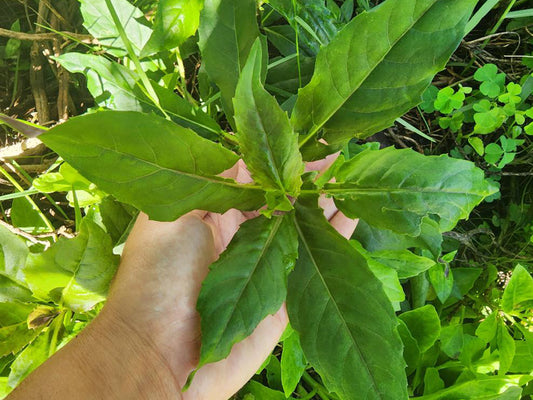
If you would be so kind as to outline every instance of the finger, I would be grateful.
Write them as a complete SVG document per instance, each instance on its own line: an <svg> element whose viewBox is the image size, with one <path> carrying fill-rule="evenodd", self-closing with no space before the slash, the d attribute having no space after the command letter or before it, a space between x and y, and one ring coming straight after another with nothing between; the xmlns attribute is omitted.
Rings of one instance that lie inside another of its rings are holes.
<svg viewBox="0 0 533 400"><path fill-rule="evenodd" d="M324 216L329 220L333 217L338 210L334 202L333 198L327 197L325 195L321 195L323 196L320 196L318 201L319 205L323 210L324 212Z"/></svg>
<svg viewBox="0 0 533 400"><path fill-rule="evenodd" d="M284 305L274 316L269 316L263 320L249 337L234 345L229 357L221 361L203 366L196 374L189 389L183 393L183 400L225 400L229 398L250 380L264 361L271 353L285 329L289 319Z"/></svg>
<svg viewBox="0 0 533 400"><path fill-rule="evenodd" d="M329 221L334 228L343 236L347 239L350 239L352 235L356 228L358 220L356 219L351 219L345 216L341 211L337 211Z"/></svg>
<svg viewBox="0 0 533 400"><path fill-rule="evenodd" d="M332 154L321 160L309 162L306 163L305 171L307 172L312 171L321 171L323 172L329 168L335 161L338 157L340 153L341 152L337 152L337 153Z"/></svg>
<svg viewBox="0 0 533 400"><path fill-rule="evenodd" d="M235 209L231 209L223 214L219 214L209 213L205 216L204 221L209 224L213 232L215 243L215 248L218 255L223 252L229 244L239 227L247 218L239 211Z"/></svg>

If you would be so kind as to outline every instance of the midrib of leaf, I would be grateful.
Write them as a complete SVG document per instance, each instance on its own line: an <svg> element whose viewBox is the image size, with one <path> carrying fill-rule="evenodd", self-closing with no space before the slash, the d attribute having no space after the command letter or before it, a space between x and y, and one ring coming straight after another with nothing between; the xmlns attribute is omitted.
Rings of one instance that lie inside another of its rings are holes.
<svg viewBox="0 0 533 400"><path fill-rule="evenodd" d="M69 291L73 284L76 276L79 271L82 261L87 251L88 246L90 238L90 233L88 230L87 235L87 239L85 243L83 251L79 259L76 263L76 266L68 283L63 289L61 292L61 298L59 302L59 306L62 307L64 302L64 295ZM67 269L61 268L69 273L72 271L65 270Z"/></svg>
<svg viewBox="0 0 533 400"><path fill-rule="evenodd" d="M417 20L413 19L413 23L397 38L394 42L390 43L389 49L372 67L366 75L361 78L359 85L352 90L350 96L346 97L344 101L337 106L334 111L329 114L320 125L315 125L313 121L314 128L312 128L309 134L305 136L303 140L299 143L299 148L302 148L304 144L310 140L324 125L346 102L362 85L366 80L384 60L390 52L396 45L427 13L436 3L437 0L434 0L429 7L425 10L423 12ZM387 29L388 31L389 24L387 24Z"/></svg>
<svg viewBox="0 0 533 400"><path fill-rule="evenodd" d="M135 179L135 180L144 178L160 171L167 171L179 176L182 175L192 178L205 181L212 183L222 184L227 186L234 187L250 190L257 190L262 191L261 187L256 185L233 183L223 178L209 177L201 175L197 175L164 167L152 162L118 151L118 150L99 145L92 145L95 147L100 149L104 152L114 153L123 157L138 161L139 163L143 163L159 170ZM96 158L94 157L87 157L81 156L80 158Z"/></svg>
<svg viewBox="0 0 533 400"><path fill-rule="evenodd" d="M344 328L348 334L352 341L352 345L358 353L372 384L375 393L379 394L377 387L377 385L365 359L356 341L346 323L328 286L325 281L315 260L312 252L309 245L305 239L305 237L296 217L293 216L294 223L297 230L300 238L305 247L306 252L307 252L311 259L317 275L318 275L324 287L327 292L329 298L328 302L332 302L335 308Z"/></svg>
<svg viewBox="0 0 533 400"><path fill-rule="evenodd" d="M280 226L283 221L283 217L278 217L272 229L267 238L259 256L243 286L239 293L238 297L236 299L236 303L238 303L248 285L251 280L254 273L262 259L266 251L270 246ZM219 344L221 339L229 324L235 312L235 308L229 317L226 322L223 329L221 331L222 333L218 336L216 341L217 345Z"/></svg>

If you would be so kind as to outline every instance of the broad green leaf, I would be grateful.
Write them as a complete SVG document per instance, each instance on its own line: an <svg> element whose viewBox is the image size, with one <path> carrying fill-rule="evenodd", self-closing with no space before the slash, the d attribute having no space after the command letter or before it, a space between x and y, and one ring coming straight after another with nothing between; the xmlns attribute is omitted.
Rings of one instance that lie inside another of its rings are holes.
<svg viewBox="0 0 533 400"><path fill-rule="evenodd" d="M279 190L296 197L302 184L301 175L305 169L298 148L298 135L293 132L288 116L280 107L274 97L265 90L262 84L262 71L263 59L261 42L258 38L252 47L248 60L243 68L234 99L235 119L237 129L236 136L239 142L243 158L255 181L270 190Z"/></svg>
<svg viewBox="0 0 533 400"><path fill-rule="evenodd" d="M504 291L501 304L504 311L509 313L518 308L525 303L533 302L533 278L529 272L522 266L519 263L515 268L511 277Z"/></svg>
<svg viewBox="0 0 533 400"><path fill-rule="evenodd" d="M12 302L0 302L0 357L13 353L14 354L24 347L28 343L32 341L40 332L40 329L29 329L27 322L28 317L35 307L35 306L14 301Z"/></svg>
<svg viewBox="0 0 533 400"><path fill-rule="evenodd" d="M442 380L440 376L437 368L427 368L424 377L424 395L433 393L438 391L444 389L445 385L444 381Z"/></svg>
<svg viewBox="0 0 533 400"><path fill-rule="evenodd" d="M23 239L11 232L4 226L0 225L0 274L20 283L22 283L24 279L22 272L22 269L26 261L29 251Z"/></svg>
<svg viewBox="0 0 533 400"><path fill-rule="evenodd" d="M64 68L73 73L83 73L87 79L87 87L98 105L114 110L125 111L142 111L147 113L151 112L161 114L159 110L140 88L139 79L135 72L118 63L100 56L70 52L56 58ZM172 90L162 87L152 81L152 86L158 97L162 109L170 116L172 120L185 127L193 130L203 137L210 138L216 138L221 130L217 123L201 110L194 107L184 99L175 94Z"/></svg>
<svg viewBox="0 0 533 400"><path fill-rule="evenodd" d="M103 199L99 206L102 222L111 238L114 246L124 243L135 221L138 212L135 208L119 202L113 199L110 196Z"/></svg>
<svg viewBox="0 0 533 400"><path fill-rule="evenodd" d="M528 340L524 341L520 340L521 341L515 341L515 353L512 364L510 368L510 372L516 372L530 374L533 372L533 345Z"/></svg>
<svg viewBox="0 0 533 400"><path fill-rule="evenodd" d="M370 257L371 257L378 262L396 270L400 279L407 279L418 275L431 268L436 262L426 257L418 256L407 250L395 251L382 250L376 252L370 253Z"/></svg>
<svg viewBox="0 0 533 400"><path fill-rule="evenodd" d="M100 188L125 203L133 205L145 212L153 219L171 221L194 209L203 209L216 212L224 212L231 208L250 210L259 208L264 200L263 190L253 185L240 185L232 180L215 176L234 165L238 158L235 154L219 145L198 136L193 132L156 116L132 112L105 111L70 119L65 123L55 127L40 137L44 143L58 153L77 170Z"/></svg>
<svg viewBox="0 0 533 400"><path fill-rule="evenodd" d="M8 379L8 385L12 388L14 388L34 370L42 364L49 356L51 335L53 331L49 330L39 336L17 356L10 368L10 373Z"/></svg>
<svg viewBox="0 0 533 400"><path fill-rule="evenodd" d="M84 22L84 26L89 32L93 36L98 39L99 43L105 48L107 52L117 57L121 57L127 54L126 48L115 25L105 0L79 0L81 4L81 12ZM135 53L139 55L142 49L150 37L152 30L147 26L147 22L142 12L136 7L126 0L111 0L113 6L125 30L129 40ZM145 24L140 22L144 20Z"/></svg>
<svg viewBox="0 0 533 400"><path fill-rule="evenodd" d="M518 386L516 381L510 378L489 376L481 379L473 380L458 384L426 396L418 397L415 399L422 400L520 400L522 389Z"/></svg>
<svg viewBox="0 0 533 400"><path fill-rule="evenodd" d="M23 302L30 302L35 300L32 296L31 291L24 285L5 275L0 272L0 302L7 302L16 300Z"/></svg>
<svg viewBox="0 0 533 400"><path fill-rule="evenodd" d="M234 114L232 100L234 96L240 73L246 61L253 44L259 33L256 16L256 0L205 0L203 9L201 13L199 30L199 46L201 51L203 64L211 81L217 85L220 90L223 105L227 118L231 120Z"/></svg>
<svg viewBox="0 0 533 400"><path fill-rule="evenodd" d="M96 304L105 300L110 282L114 275L118 262L118 257L113 255L111 239L99 226L85 218L82 222L79 235L73 239L62 238L42 254L30 254L24 272L28 285L36 297L59 304L61 303L75 312L86 312L93 308Z"/></svg>
<svg viewBox="0 0 533 400"><path fill-rule="evenodd" d="M498 327L497 312L493 312L489 315L480 323L475 332L476 336L482 339L487 343L491 342L496 335L497 329Z"/></svg>
<svg viewBox="0 0 533 400"><path fill-rule="evenodd" d="M454 320L450 325L442 327L440 332L441 350L447 355L452 358L456 358L461 352L464 346L464 342L463 325L459 324Z"/></svg>
<svg viewBox="0 0 533 400"><path fill-rule="evenodd" d="M397 329L397 320L380 282L369 269L364 258L327 221L318 207L316 197L302 196L296 204L296 221L300 242L299 257L294 271L289 277L289 287L287 305L290 320L294 329L299 332L301 344L307 359L321 376L328 389L344 399L407 399L407 388L401 342Z"/></svg>
<svg viewBox="0 0 533 400"><path fill-rule="evenodd" d="M475 283L482 273L484 269L480 268L454 268L453 273L454 279L452 291L451 298L458 300L462 299L473 287Z"/></svg>
<svg viewBox="0 0 533 400"><path fill-rule="evenodd" d="M408 376L415 371L419 363L421 354L419 347L417 342L409 330L406 324L399 318L398 331L400 336L403 344L403 356L406 363L407 363L406 372Z"/></svg>
<svg viewBox="0 0 533 400"><path fill-rule="evenodd" d="M11 223L16 227L30 234L40 234L50 232L51 230L42 218L42 214L36 205L31 203L26 197L20 197L13 200L11 208Z"/></svg>
<svg viewBox="0 0 533 400"><path fill-rule="evenodd" d="M428 278L431 283L440 302L444 304L451 294L453 289L454 282L454 278L452 270L444 264L440 263L436 263L433 267L429 269L427 274Z"/></svg>
<svg viewBox="0 0 533 400"><path fill-rule="evenodd" d="M435 309L432 305L426 305L426 306L419 308L400 314L399 318L406 324L409 330L417 342L418 345L421 352L427 351L437 340L440 336L441 325L439 317Z"/></svg>
<svg viewBox="0 0 533 400"><path fill-rule="evenodd" d="M199 22L200 12L203 6L203 0L159 0L152 35L142 51L143 55L147 55L165 50L170 50L182 45L187 38L194 35L198 28Z"/></svg>
<svg viewBox="0 0 533 400"><path fill-rule="evenodd" d="M437 222L425 216L421 223L421 235L414 237L412 236L399 234L389 229L382 229L371 225L363 220L359 220L357 227L352 237L362 243L365 248L371 252L388 251L401 251L410 248L415 248L426 249L430 251L435 259L441 254L442 236L439 230L439 226Z"/></svg>
<svg viewBox="0 0 533 400"><path fill-rule="evenodd" d="M349 241L359 253L365 258L369 268L374 275L381 281L385 293L392 304L395 311L400 311L400 303L405 300L405 294L399 280L397 271L393 268L373 258L371 253L367 252L360 243L354 240Z"/></svg>
<svg viewBox="0 0 533 400"><path fill-rule="evenodd" d="M251 380L245 385L241 391L245 395L244 398L246 400L287 400L283 393L269 388L256 381Z"/></svg>
<svg viewBox="0 0 533 400"><path fill-rule="evenodd" d="M441 231L450 231L460 219L467 218L471 210L493 192L484 178L483 171L475 167L473 163L444 156L425 156L410 149L399 150L389 147L378 151L365 151L355 156L340 167L336 175L336 182L325 185L324 192L335 197L338 208L350 217L360 217L369 224L384 229L389 229L397 233L419 237L423 218L432 215L440 216L439 225Z"/></svg>
<svg viewBox="0 0 533 400"><path fill-rule="evenodd" d="M283 389L286 397L289 397L295 390L307 366L307 362L305 356L301 347L298 333L293 330L291 334L283 341L283 349L281 359L281 376Z"/></svg>
<svg viewBox="0 0 533 400"><path fill-rule="evenodd" d="M506 325L504 321L500 319L498 322L498 326L496 338L498 349L500 365L499 366L498 375L505 375L508 371L512 364L515 353L515 342L510 334Z"/></svg>
<svg viewBox="0 0 533 400"><path fill-rule="evenodd" d="M464 35L464 27L477 0L388 0L368 12L360 14L344 27L329 44L321 49L317 57L315 72L311 82L301 90L292 118L296 131L307 135L304 140L312 139L323 126L326 130L325 139L329 144L344 143L354 136L366 137L391 125L398 118L421 101L421 96L435 74L442 69Z"/></svg>
<svg viewBox="0 0 533 400"><path fill-rule="evenodd" d="M267 316L276 312L285 300L287 288L286 278L289 271L292 270L297 253L297 239L291 219L287 216L268 219L262 216L246 222L242 225L228 248L212 266L210 272L204 282L198 299L197 308L201 316L202 330L202 342L199 366L223 359L229 354L233 345L249 336L260 322Z"/></svg>

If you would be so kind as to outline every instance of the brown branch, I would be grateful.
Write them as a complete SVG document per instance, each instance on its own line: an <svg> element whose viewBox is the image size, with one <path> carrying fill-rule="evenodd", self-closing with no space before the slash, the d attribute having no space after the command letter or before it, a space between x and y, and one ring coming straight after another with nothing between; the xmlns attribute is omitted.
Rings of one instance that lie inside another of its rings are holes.
<svg viewBox="0 0 533 400"><path fill-rule="evenodd" d="M90 35L63 31L56 33L28 33L12 31L4 28L0 28L0 36L5 37L21 40L34 41L40 41L51 40L59 38L66 38L78 40L85 43L89 43L96 44L97 40Z"/></svg>

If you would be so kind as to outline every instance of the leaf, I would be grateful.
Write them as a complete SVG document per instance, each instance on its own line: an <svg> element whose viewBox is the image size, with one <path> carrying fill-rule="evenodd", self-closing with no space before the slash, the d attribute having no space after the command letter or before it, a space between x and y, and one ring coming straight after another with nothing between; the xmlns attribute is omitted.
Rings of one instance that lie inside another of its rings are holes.
<svg viewBox="0 0 533 400"><path fill-rule="evenodd" d="M443 380L441 379L437 368L427 368L424 377L424 395L433 393L440 390L444 389L445 385Z"/></svg>
<svg viewBox="0 0 533 400"><path fill-rule="evenodd" d="M337 207L348 216L353 218L360 217L373 226L412 236L420 236L423 218L434 214L439 217L439 227L442 232L451 230L460 219L467 218L472 209L486 197L491 194L492 190L484 179L483 171L479 169L472 163L443 156L425 156L408 149L399 150L390 147L377 151L365 151L355 156L340 167L336 175L336 183L325 184L324 193L334 196Z"/></svg>
<svg viewBox="0 0 533 400"><path fill-rule="evenodd" d="M224 212L231 208L250 210L259 208L264 200L263 192L259 187L251 185L241 185L229 179L221 178L216 175L233 166L238 159L236 155L217 144L199 137L195 133L156 116L131 112L105 111L70 119L65 123L55 127L41 136L42 141L59 154L77 170L104 191L113 195L120 201L133 205L146 213L153 219L171 221L194 209L203 209L216 212Z"/></svg>
<svg viewBox="0 0 533 400"><path fill-rule="evenodd" d="M441 328L440 338L441 344L441 350L447 355L452 358L456 358L461 353L464 344L463 325L454 322L449 325Z"/></svg>
<svg viewBox="0 0 533 400"><path fill-rule="evenodd" d="M445 265L441 263L436 263L433 267L428 270L428 277L436 293L438 298L443 305L451 294L453 289L454 281L452 270Z"/></svg>
<svg viewBox="0 0 533 400"><path fill-rule="evenodd" d="M24 277L22 273L22 269L26 261L29 251L23 239L9 231L6 227L0 225L0 274L5 276L19 283L24 282Z"/></svg>
<svg viewBox="0 0 533 400"><path fill-rule="evenodd" d="M0 357L13 353L14 354L22 349L26 344L30 342L40 333L40 329L28 329L27 318L34 308L34 305L14 301L12 302L0 302Z"/></svg>
<svg viewBox="0 0 533 400"><path fill-rule="evenodd" d="M520 307L522 303L533 301L533 278L527 270L519 264L515 268L509 281L504 291L501 302L503 311L510 313L514 310Z"/></svg>
<svg viewBox="0 0 533 400"><path fill-rule="evenodd" d="M421 352L424 352L431 348L440 336L441 325L439 317L435 309L432 305L426 305L426 306L419 308L400 314L399 318L404 321L417 343Z"/></svg>
<svg viewBox="0 0 533 400"><path fill-rule="evenodd" d="M408 376L415 371L419 363L421 354L418 344L414 337L413 337L406 324L399 318L398 330L403 344L403 356L406 363L407 363L406 372Z"/></svg>
<svg viewBox="0 0 533 400"><path fill-rule="evenodd" d="M98 41L106 50L110 54L117 57L121 57L127 54L126 48L115 25L105 0L79 0L81 4L80 10L84 20L84 26L92 36L98 39ZM142 12L136 7L126 0L111 0L113 6L120 20L135 53L139 55L142 49L152 33L151 29L140 21L147 22Z"/></svg>
<svg viewBox="0 0 533 400"><path fill-rule="evenodd" d="M81 224L79 235L73 239L62 238L42 254L31 254L23 271L28 284L34 295L46 301L53 301L57 304L63 304L76 312L86 312L93 308L96 304L105 300L110 282L114 275L118 262L118 257L113 255L111 239L97 224L85 218Z"/></svg>
<svg viewBox="0 0 533 400"><path fill-rule="evenodd" d="M441 253L442 235L439 230L439 226L437 222L425 216L421 223L421 232L419 236L414 237L412 236L399 234L391 230L378 228L369 224L365 221L360 219L356 229L352 237L362 243L366 249L372 252L387 251L401 251L410 248L428 249L436 260Z"/></svg>
<svg viewBox="0 0 533 400"><path fill-rule="evenodd" d="M227 117L230 121L234 115L232 102L239 78L240 73L246 61L251 48L259 34L256 17L256 0L205 0L203 9L201 13L199 30L199 45L204 66L211 81L217 85L220 90L223 107Z"/></svg>
<svg viewBox="0 0 533 400"><path fill-rule="evenodd" d="M489 376L481 379L473 380L458 384L434 393L417 398L417 400L520 400L522 389L518 386L514 380L508 378Z"/></svg>
<svg viewBox="0 0 533 400"><path fill-rule="evenodd" d="M277 312L285 300L287 287L286 280L287 274L293 267L297 252L296 233L288 216L269 219L262 216L246 222L242 225L228 248L212 266L209 274L203 282L197 305L201 318L202 342L199 367L208 363L219 361L228 355L233 345L249 336L260 322L268 315Z"/></svg>
<svg viewBox="0 0 533 400"><path fill-rule="evenodd" d="M304 196L295 204L297 229L300 239L300 252L294 272L289 277L289 287L287 305L290 320L294 329L299 332L301 344L307 359L319 374L330 391L335 392L340 398L395 399L407 398L407 388L401 342L397 329L397 322L392 308L379 281L369 270L363 257L327 222L317 204L317 197Z"/></svg>
<svg viewBox="0 0 533 400"><path fill-rule="evenodd" d="M10 368L10 373L8 379L8 385L12 388L16 387L20 382L45 361L49 358L51 329L42 334L19 354L13 363Z"/></svg>
<svg viewBox="0 0 533 400"><path fill-rule="evenodd" d="M243 69L236 91L234 100L235 118L237 129L236 136L239 142L243 158L255 181L270 190L279 190L296 197L302 184L301 175L304 171L304 167L298 147L298 135L293 132L288 116L279 106L276 100L263 88L261 76L263 60L261 40L257 39L252 48L247 62Z"/></svg>
<svg viewBox="0 0 533 400"><path fill-rule="evenodd" d="M194 35L198 28L201 8L203 8L203 0L160 0L158 5L153 28L153 33L143 49L142 54L147 55L159 52L165 50L170 50L182 45L187 38Z"/></svg>
<svg viewBox="0 0 533 400"><path fill-rule="evenodd" d="M321 49L317 57L315 72L311 82L301 90L291 119L296 131L307 135L301 144L312 138L323 126L326 131L324 138L330 144L344 143L354 136L364 138L393 124L394 120L402 115L421 101L421 96L435 74L442 69L464 35L464 27L477 0L389 0L369 12L361 13L343 28L329 44Z"/></svg>
<svg viewBox="0 0 533 400"><path fill-rule="evenodd" d="M22 302L31 302L35 300L32 296L31 291L27 287L11 278L5 275L0 272L0 302L8 302L16 300Z"/></svg>
<svg viewBox="0 0 533 400"><path fill-rule="evenodd" d="M529 374L533 371L533 345L528 341L523 341L515 341L515 353L512 364L510 368L510 372L517 372Z"/></svg>
<svg viewBox="0 0 533 400"><path fill-rule="evenodd" d="M384 250L370 253L370 257L371 257L378 262L396 270L398 274L398 279L407 279L421 274L435 265L436 262L426 257L418 256L407 250L399 251L390 251Z"/></svg>
<svg viewBox="0 0 533 400"><path fill-rule="evenodd" d="M281 376L283 389L286 397L288 398L295 390L307 366L307 362L301 346L298 333L292 329L292 333L283 341L283 350L281 358Z"/></svg>
<svg viewBox="0 0 533 400"><path fill-rule="evenodd" d="M501 319L498 321L498 325L496 339L498 347L499 359L500 363L498 371L498 376L504 375L508 372L512 364L515 354L515 342L514 340L508 331L506 324Z"/></svg>
<svg viewBox="0 0 533 400"><path fill-rule="evenodd" d="M83 73L87 79L87 86L95 100L100 106L115 110L126 111L143 111L147 113L151 112L159 115L160 111L146 95L139 88L139 78L135 72L122 65L100 56L70 52L56 58L62 66L72 73ZM184 99L178 96L171 90L152 82L152 86L158 97L162 109L176 122L184 127L192 129L200 135L207 138L217 138L221 130L217 123L201 110L194 107Z"/></svg>
<svg viewBox="0 0 533 400"><path fill-rule="evenodd" d="M40 234L50 232L50 229L44 221L41 213L38 208L25 197L20 197L13 200L11 210L11 221L14 226L30 234Z"/></svg>
<svg viewBox="0 0 533 400"><path fill-rule="evenodd" d="M491 342L496 335L497 330L498 326L497 319L497 312L493 312L485 318L479 325L476 329L475 333L478 337L482 339L487 343Z"/></svg>
<svg viewBox="0 0 533 400"><path fill-rule="evenodd" d="M256 381L251 380L245 385L241 391L242 393L251 395L251 397L244 396L244 399L267 400L286 400L286 399L283 393L269 388Z"/></svg>

